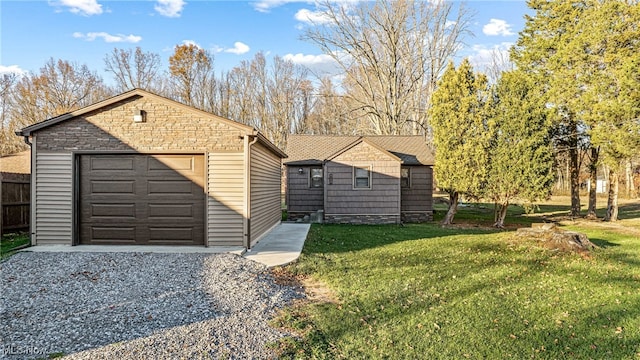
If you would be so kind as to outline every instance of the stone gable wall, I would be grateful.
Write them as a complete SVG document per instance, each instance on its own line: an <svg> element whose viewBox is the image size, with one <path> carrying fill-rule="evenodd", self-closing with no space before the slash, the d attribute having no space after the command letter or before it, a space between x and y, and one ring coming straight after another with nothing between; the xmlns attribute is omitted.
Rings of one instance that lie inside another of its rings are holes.
<svg viewBox="0 0 640 360"><path fill-rule="evenodd" d="M36 131L36 145L39 151L67 152L81 150L132 150L144 152L165 151L185 151L238 152L243 151L242 129L233 126L222 120L218 120L197 112L193 112L179 106L174 106L149 98L140 97L132 99L128 99L73 119ZM135 123L132 118L135 110L143 110L145 114L145 123Z"/></svg>

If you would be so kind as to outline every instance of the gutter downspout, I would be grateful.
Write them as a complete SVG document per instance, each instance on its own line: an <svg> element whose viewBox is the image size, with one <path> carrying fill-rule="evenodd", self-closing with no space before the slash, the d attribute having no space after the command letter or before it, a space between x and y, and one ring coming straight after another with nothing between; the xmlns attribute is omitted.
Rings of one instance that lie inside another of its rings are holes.
<svg viewBox="0 0 640 360"><path fill-rule="evenodd" d="M251 246L251 193L250 195L251 187L251 146L256 143L260 139L254 134L244 136L245 150L245 225L245 246L248 251ZM249 137L254 136L253 140L249 143Z"/></svg>

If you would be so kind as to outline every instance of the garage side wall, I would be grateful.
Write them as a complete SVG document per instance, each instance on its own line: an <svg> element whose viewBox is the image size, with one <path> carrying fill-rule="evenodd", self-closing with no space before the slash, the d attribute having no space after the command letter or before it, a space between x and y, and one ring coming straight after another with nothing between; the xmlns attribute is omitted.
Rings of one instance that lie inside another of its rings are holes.
<svg viewBox="0 0 640 360"><path fill-rule="evenodd" d="M209 155L208 176L209 187L208 208L208 246L244 246L244 218L243 214L244 202L244 153L213 153Z"/></svg>
<svg viewBox="0 0 640 360"><path fill-rule="evenodd" d="M250 206L251 212L250 223L251 245L255 244L266 232L281 221L281 199L280 195L281 183L281 159L259 143L257 143L251 146L250 175Z"/></svg>
<svg viewBox="0 0 640 360"><path fill-rule="evenodd" d="M34 234L32 240L33 244L71 244L73 223L72 218L72 158L70 153L57 153L37 152L36 159L37 172L35 173L34 190L35 196L33 201L36 205L34 211L35 217L32 230Z"/></svg>

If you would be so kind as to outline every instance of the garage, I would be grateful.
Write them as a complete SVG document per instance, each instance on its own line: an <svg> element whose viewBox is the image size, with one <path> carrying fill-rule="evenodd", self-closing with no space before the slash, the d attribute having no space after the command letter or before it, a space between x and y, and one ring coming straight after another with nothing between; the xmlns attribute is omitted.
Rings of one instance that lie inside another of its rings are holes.
<svg viewBox="0 0 640 360"><path fill-rule="evenodd" d="M281 163L286 154L254 128L139 89L134 89L83 108L36 123L16 132L31 146L32 175L31 200L31 245L105 246L132 245L136 246L157 245L233 248L249 249L281 221Z"/></svg>
<svg viewBox="0 0 640 360"><path fill-rule="evenodd" d="M79 240L80 244L163 245L204 245L205 198L204 193L204 155L192 154L88 154L79 156L79 168L78 173L80 178L79 215L80 233Z"/></svg>

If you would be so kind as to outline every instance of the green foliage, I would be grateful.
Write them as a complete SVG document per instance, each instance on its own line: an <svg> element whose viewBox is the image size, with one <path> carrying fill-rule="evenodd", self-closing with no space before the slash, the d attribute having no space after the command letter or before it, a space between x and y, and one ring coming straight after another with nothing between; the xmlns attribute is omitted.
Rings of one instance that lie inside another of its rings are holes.
<svg viewBox="0 0 640 360"><path fill-rule="evenodd" d="M432 97L432 105L430 109L430 114L434 137L434 144L436 149L435 164L435 171L439 187L472 196L478 196L486 181L488 159L486 150L489 144L490 138L483 112L483 107L488 95L487 79L484 75L475 73L469 61L465 59L457 69L451 62L442 77Z"/></svg>
<svg viewBox="0 0 640 360"><path fill-rule="evenodd" d="M313 225L300 260L288 269L324 281L337 295L339 303L312 304L295 311L287 322L302 322L312 336L288 342L288 358L369 359L452 359L475 358L501 359L505 358L588 359L598 358L635 359L640 353L640 295L638 291L640 248L634 233L599 230L598 226L581 230L602 247L588 259L575 254L560 254L512 239L512 233L477 229L443 228L435 223L403 226L375 226Z"/></svg>
<svg viewBox="0 0 640 360"><path fill-rule="evenodd" d="M31 243L28 234L24 233L9 233L3 235L0 244L0 259L10 256L15 250L23 247Z"/></svg>
<svg viewBox="0 0 640 360"><path fill-rule="evenodd" d="M489 151L488 172L488 180L484 190L484 197L505 206L515 200L530 203L546 198L555 179L553 168L554 163L552 146L550 136L550 125L545 114L545 109L538 100L540 95L535 91L532 79L519 72L504 72L495 87L493 100L487 107L489 128L492 134L492 140Z"/></svg>

